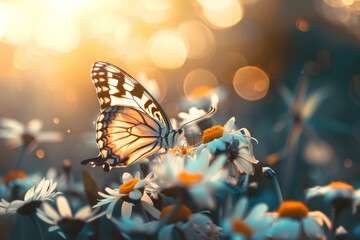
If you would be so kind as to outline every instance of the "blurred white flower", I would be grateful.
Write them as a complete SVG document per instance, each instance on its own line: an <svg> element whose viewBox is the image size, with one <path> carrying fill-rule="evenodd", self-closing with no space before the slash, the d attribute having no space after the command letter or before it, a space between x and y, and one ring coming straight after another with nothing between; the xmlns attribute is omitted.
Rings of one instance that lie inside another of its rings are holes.
<svg viewBox="0 0 360 240"><path fill-rule="evenodd" d="M355 190L353 186L344 182L334 181L329 184L325 186L317 186L306 190L306 199L310 199L319 196L324 196L326 201L331 204L336 208L343 209L351 206L354 214L356 212L356 208L360 205L360 189Z"/></svg>
<svg viewBox="0 0 360 240"><path fill-rule="evenodd" d="M99 207L104 205L108 205L106 209L106 216L111 219L113 210L117 202L121 200L121 215L124 217L130 218L132 213L132 209L135 204L141 203L141 205L144 209L146 211L155 218L159 218L159 211L153 207L153 202L144 189L149 183L152 173L148 174L144 179L140 179L140 172L135 173L134 177L129 173L125 172L122 177L123 179L123 184L116 189L112 189L108 187L104 190L108 193L106 194L99 191L99 195L104 199L100 199L98 203L93 207Z"/></svg>
<svg viewBox="0 0 360 240"><path fill-rule="evenodd" d="M54 196L58 194L55 190L57 183L52 181L52 179L48 180L44 179L36 186L31 187L26 193L23 200L15 200L9 203L4 199L1 200L0 205L0 215L11 215L16 213L29 216L34 213L36 209L40 206L41 202L47 200L51 200Z"/></svg>
<svg viewBox="0 0 360 240"><path fill-rule="evenodd" d="M277 211L268 215L272 217L274 222L269 231L269 237L277 239L302 239L302 236L306 235L305 236L311 239L326 239L324 232L322 227L325 223L330 230L331 226L330 221L326 215L319 211L314 211L310 212L306 205L301 202L295 201L284 201Z"/></svg>
<svg viewBox="0 0 360 240"><path fill-rule="evenodd" d="M48 142L59 142L63 140L63 136L60 132L54 131L42 131L43 124L40 120L36 119L31 120L26 126L20 122L14 119L6 118L0 118L0 137L6 140L10 148L15 148L21 146L29 147L30 152L35 149L39 143Z"/></svg>
<svg viewBox="0 0 360 240"><path fill-rule="evenodd" d="M119 230L122 235L127 239L134 239L142 235L143 236L150 236L155 233L157 225L158 225L158 221L146 222L145 223L144 218L138 215L135 215L130 218L125 218L121 217L120 220L114 219L116 218L111 218L111 220Z"/></svg>
<svg viewBox="0 0 360 240"><path fill-rule="evenodd" d="M222 186L223 181L227 175L227 171L221 168L226 160L226 156L220 156L211 162L212 155L206 150L193 157L182 156L177 154L175 155L168 153L165 161L162 163L154 170L157 177L156 182L158 185L160 190L166 190L173 189L176 194L182 194L174 189L178 188L189 193L194 201L200 206L207 206L211 208L215 207L215 203L211 195L213 191Z"/></svg>
<svg viewBox="0 0 360 240"><path fill-rule="evenodd" d="M104 213L97 214L98 209L93 211L91 207L87 205L78 210L74 216L67 200L64 196L61 195L56 198L56 202L57 210L45 201L37 211L37 215L41 220L50 225L49 232L57 231L57 233L65 239L70 238L70 239L75 238L80 232L84 226L86 224L104 215Z"/></svg>
<svg viewBox="0 0 360 240"><path fill-rule="evenodd" d="M266 215L268 208L265 204L258 204L252 208L248 214L247 212L248 204L248 200L245 198L241 198L236 204L234 208L232 208L231 204L227 205L228 209L227 210L228 213L231 213L224 221L222 225L224 232L230 236L230 239L237 240L260 239L266 239L267 230L269 229L272 223L272 218Z"/></svg>

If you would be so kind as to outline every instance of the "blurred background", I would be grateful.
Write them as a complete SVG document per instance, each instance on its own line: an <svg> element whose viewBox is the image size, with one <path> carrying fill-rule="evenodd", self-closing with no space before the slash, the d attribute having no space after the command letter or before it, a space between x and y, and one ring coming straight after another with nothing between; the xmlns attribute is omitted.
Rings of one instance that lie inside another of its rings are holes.
<svg viewBox="0 0 360 240"><path fill-rule="evenodd" d="M302 200L304 188L327 184L332 180L345 180L359 189L360 161L360 0L313 0L299 1L277 0L199 0L195 1L155 0L124 0L120 1L100 0L36 0L32 1L20 0L2 1L0 3L0 118L12 118L26 125L42 122L43 131L55 131L62 134L62 141L57 143L41 143L31 153L26 153L21 168L27 172L39 171L45 173L50 166L60 167L70 159L75 174L90 168L79 165L81 160L96 156L98 152L95 140L95 122L99 112L99 107L94 87L90 77L90 67L94 61L107 61L124 69L145 85L148 90L156 97L170 117L178 118L178 112L186 112L193 106L207 110L211 103L210 96L216 95L218 99L217 112L212 120L213 124L225 124L230 117L235 116L239 128L246 127L259 142L254 144L254 154L261 161L256 168L256 175L249 180L258 182L258 191L255 199L276 199L272 184L261 176L261 166L270 166L275 170L288 198ZM14 165L21 152L21 148L10 149L6 141L0 141L0 175L5 175ZM119 172L103 173L102 169L94 169L90 172L100 180ZM81 179L81 174L74 177ZM275 200L272 208L277 206Z"/></svg>

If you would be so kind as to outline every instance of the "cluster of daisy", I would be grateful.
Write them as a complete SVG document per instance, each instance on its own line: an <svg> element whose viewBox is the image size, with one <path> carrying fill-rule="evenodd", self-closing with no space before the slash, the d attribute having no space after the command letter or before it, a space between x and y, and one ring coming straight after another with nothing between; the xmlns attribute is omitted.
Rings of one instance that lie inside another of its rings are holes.
<svg viewBox="0 0 360 240"><path fill-rule="evenodd" d="M236 129L234 116L222 126L218 125L207 128L202 135L201 143L197 146L190 146L185 139L180 139L181 144L168 152L143 161L123 171L121 177L101 189L88 171L83 171L83 182L77 182L73 179L71 164L68 160L64 161L61 174L51 167L43 179L38 173L31 176L19 169L11 170L2 178L0 196L0 216L16 215L29 217L38 229L37 239L52 239L55 233L65 239L101 239L105 238L130 239L332 239L341 236L346 236L347 232L341 225L339 215L344 209L351 208L355 211L360 202L360 190L356 190L351 185L341 182L333 182L324 187L316 187L308 189L305 194L306 201L311 201L316 197L322 197L332 213L331 219L321 211L311 211L305 202L288 200L284 201L273 170L267 167L263 167L263 175L273 180L280 204L276 211L270 211L266 203L253 203L250 192L249 175L255 175L254 166L258 162L253 153L252 141L256 141L246 128ZM46 225L49 231L42 231Z"/></svg>

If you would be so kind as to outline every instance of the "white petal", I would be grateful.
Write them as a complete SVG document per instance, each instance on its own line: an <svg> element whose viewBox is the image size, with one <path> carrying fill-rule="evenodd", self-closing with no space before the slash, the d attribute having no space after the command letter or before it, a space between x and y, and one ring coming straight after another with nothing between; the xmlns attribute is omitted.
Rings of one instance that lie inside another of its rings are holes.
<svg viewBox="0 0 360 240"><path fill-rule="evenodd" d="M322 229L315 220L311 217L307 217L303 219L303 223L304 231L306 235L307 236L311 238L317 238L315 239L322 238L324 235L324 233Z"/></svg>
<svg viewBox="0 0 360 240"><path fill-rule="evenodd" d="M223 166L227 159L225 155L220 155L220 156L215 159L215 160L211 165L208 170L206 174L211 177L215 175Z"/></svg>
<svg viewBox="0 0 360 240"><path fill-rule="evenodd" d="M233 217L239 219L243 219L245 213L247 209L247 203L248 205L247 201L248 202L246 198L241 198L236 204Z"/></svg>
<svg viewBox="0 0 360 240"><path fill-rule="evenodd" d="M235 117L231 117L233 118L230 118L224 126L224 132L229 132L234 128L235 122Z"/></svg>
<svg viewBox="0 0 360 240"><path fill-rule="evenodd" d="M55 231L60 230L60 227L56 225L54 226L50 226L48 229L49 232L51 232Z"/></svg>
<svg viewBox="0 0 360 240"><path fill-rule="evenodd" d="M90 215L92 211L90 206L84 206L83 208L79 209L75 215L75 218L78 219L82 219L82 220L86 218Z"/></svg>
<svg viewBox="0 0 360 240"><path fill-rule="evenodd" d="M53 131L48 131L44 132L40 132L37 137L37 140L40 142L60 142L62 141L64 137L62 133Z"/></svg>
<svg viewBox="0 0 360 240"><path fill-rule="evenodd" d="M42 205L42 207L47 216L48 216L56 221L57 220L60 218L59 214L57 213L51 205L46 202L45 201Z"/></svg>
<svg viewBox="0 0 360 240"><path fill-rule="evenodd" d="M25 195L24 200L27 201L34 196L35 186L32 187L27 191Z"/></svg>
<svg viewBox="0 0 360 240"><path fill-rule="evenodd" d="M133 204L127 202L123 202L122 206L121 207L121 213L122 217L130 218L131 217L132 209Z"/></svg>
<svg viewBox="0 0 360 240"><path fill-rule="evenodd" d="M32 134L36 135L41 131L43 123L38 119L33 119L28 123L27 127L27 130Z"/></svg>
<svg viewBox="0 0 360 240"><path fill-rule="evenodd" d="M122 176L122 183L125 183L133 179L133 177L130 173L126 172L124 172Z"/></svg>
<svg viewBox="0 0 360 240"><path fill-rule="evenodd" d="M298 239L301 233L300 232L300 225L299 221L288 218L279 218L274 224L270 230L270 235L276 239Z"/></svg>
<svg viewBox="0 0 360 240"><path fill-rule="evenodd" d="M144 201L150 204L151 205L153 205L152 199L146 194L148 193L144 193L142 197L141 196L141 201Z"/></svg>
<svg viewBox="0 0 360 240"><path fill-rule="evenodd" d="M72 213L71 209L67 200L64 196L61 195L56 198L56 201L57 207L59 211L61 216L64 217L72 217Z"/></svg>
<svg viewBox="0 0 360 240"><path fill-rule="evenodd" d="M142 205L146 212L147 212L156 219L159 219L160 217L160 211L155 208L152 204L150 204L147 202L142 201Z"/></svg>
<svg viewBox="0 0 360 240"><path fill-rule="evenodd" d="M20 122L14 119L6 118L1 118L0 121L0 126L4 128L8 128L12 131L16 132L20 134L24 133L25 129L24 125Z"/></svg>
<svg viewBox="0 0 360 240"><path fill-rule="evenodd" d="M113 210L117 202L118 201L112 201L108 206L106 210L106 215L109 220L112 216Z"/></svg>
<svg viewBox="0 0 360 240"><path fill-rule="evenodd" d="M56 224L56 221L54 219L50 219L47 214L47 213L44 212L40 210L38 210L36 214L37 214L38 218L39 218L44 222L50 225L52 225Z"/></svg>

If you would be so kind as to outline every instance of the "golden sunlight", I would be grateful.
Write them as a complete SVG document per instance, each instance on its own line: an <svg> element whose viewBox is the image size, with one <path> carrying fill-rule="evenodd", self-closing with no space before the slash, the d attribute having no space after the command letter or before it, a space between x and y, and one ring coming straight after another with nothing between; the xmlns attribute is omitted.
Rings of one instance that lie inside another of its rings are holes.
<svg viewBox="0 0 360 240"><path fill-rule="evenodd" d="M209 96L214 92L218 85L218 83L217 79L214 74L209 71L205 69L195 69L188 73L185 79L183 87L185 95L189 100L194 100L203 98Z"/></svg>
<svg viewBox="0 0 360 240"><path fill-rule="evenodd" d="M156 66L163 68L169 69L173 69L180 68L184 63L186 59L187 55L187 50L184 42L181 36L175 32L169 31L163 31L156 33L151 42L150 52L152 60Z"/></svg>

